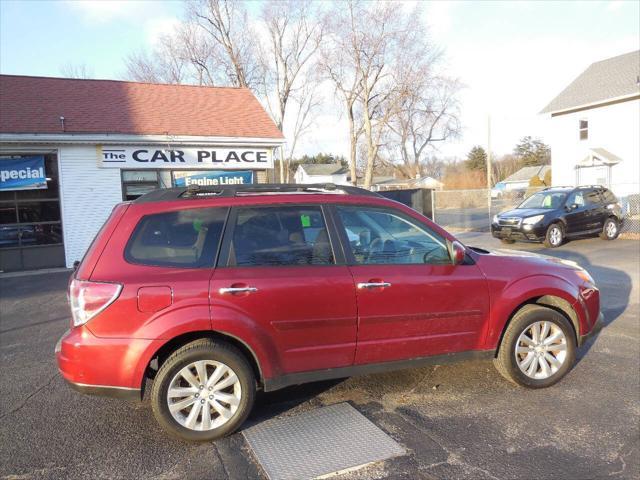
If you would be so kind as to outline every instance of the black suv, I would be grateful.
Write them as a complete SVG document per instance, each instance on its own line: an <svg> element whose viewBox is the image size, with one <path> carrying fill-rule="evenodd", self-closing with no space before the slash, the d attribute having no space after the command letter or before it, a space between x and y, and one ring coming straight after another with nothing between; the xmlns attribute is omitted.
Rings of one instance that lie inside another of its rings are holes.
<svg viewBox="0 0 640 480"><path fill-rule="evenodd" d="M493 236L501 239L503 243L513 243L517 240L535 242L543 242L546 247L554 248L560 246L566 238L598 234L602 239L611 240L617 238L624 220L621 206L613 193L602 186L581 186L577 187L550 187L527 198L516 208L493 216L491 231Z"/></svg>

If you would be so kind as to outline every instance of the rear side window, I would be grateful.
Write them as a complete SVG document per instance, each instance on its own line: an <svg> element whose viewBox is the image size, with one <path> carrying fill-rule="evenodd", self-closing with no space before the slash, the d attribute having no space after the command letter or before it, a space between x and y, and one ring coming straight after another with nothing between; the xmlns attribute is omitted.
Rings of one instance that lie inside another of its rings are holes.
<svg viewBox="0 0 640 480"><path fill-rule="evenodd" d="M607 204L615 203L618 201L615 195L609 190L605 189L600 192L601 195L604 203Z"/></svg>
<svg viewBox="0 0 640 480"><path fill-rule="evenodd" d="M599 205L602 201L597 191L595 190L591 190L584 192L585 205L590 206Z"/></svg>
<svg viewBox="0 0 640 480"><path fill-rule="evenodd" d="M125 257L129 262L146 265L192 268L213 266L228 210L227 208L203 208L176 211L150 215L142 217L126 247Z"/></svg>
<svg viewBox="0 0 640 480"><path fill-rule="evenodd" d="M281 207L254 207L238 208L229 261L231 266L282 266L305 265L329 265L335 262L325 222L321 208L313 206L283 206Z"/></svg>

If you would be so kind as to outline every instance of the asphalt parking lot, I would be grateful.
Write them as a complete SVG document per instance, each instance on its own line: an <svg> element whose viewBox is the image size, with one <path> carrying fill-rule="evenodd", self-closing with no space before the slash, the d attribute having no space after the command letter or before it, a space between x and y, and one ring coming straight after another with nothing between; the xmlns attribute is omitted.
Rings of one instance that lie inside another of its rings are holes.
<svg viewBox="0 0 640 480"><path fill-rule="evenodd" d="M572 242L552 252L539 245L515 244L515 248L541 252L576 261L589 270L600 287L606 327L580 350L578 364L562 382L546 390L526 390L504 381L489 361L423 368L306 385L261 395L247 425L346 400L407 449L409 454L337 478L404 478L537 479L640 478L640 242L629 239L612 242L590 239ZM194 445L168 439L156 424L148 404L134 404L112 399L82 396L70 390L58 374L52 353L56 342L69 325L65 293L68 272L0 279L0 477L12 479L51 478L201 478L224 479L264 478L264 473L252 459L241 433L214 443ZM464 234L459 237L469 245L498 248L502 245L485 234Z"/></svg>

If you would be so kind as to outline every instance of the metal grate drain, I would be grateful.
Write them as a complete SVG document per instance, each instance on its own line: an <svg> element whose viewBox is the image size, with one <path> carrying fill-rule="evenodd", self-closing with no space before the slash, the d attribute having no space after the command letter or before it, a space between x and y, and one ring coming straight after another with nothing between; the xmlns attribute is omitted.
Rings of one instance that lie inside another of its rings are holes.
<svg viewBox="0 0 640 480"><path fill-rule="evenodd" d="M347 403L341 403L302 413L295 416L270 420L245 430L243 433L254 454L270 480L299 480L316 478L404 454L405 450L384 432Z"/></svg>

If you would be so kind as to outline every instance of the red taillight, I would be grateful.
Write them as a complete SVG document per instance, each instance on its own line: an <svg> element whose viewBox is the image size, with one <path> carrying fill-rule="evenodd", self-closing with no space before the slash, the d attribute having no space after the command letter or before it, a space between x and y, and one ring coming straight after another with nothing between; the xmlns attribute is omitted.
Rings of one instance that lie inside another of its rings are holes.
<svg viewBox="0 0 640 480"><path fill-rule="evenodd" d="M69 286L69 300L71 308L73 320L73 326L79 326L84 324L106 308L117 299L122 289L122 285L115 283L93 282L73 279Z"/></svg>

